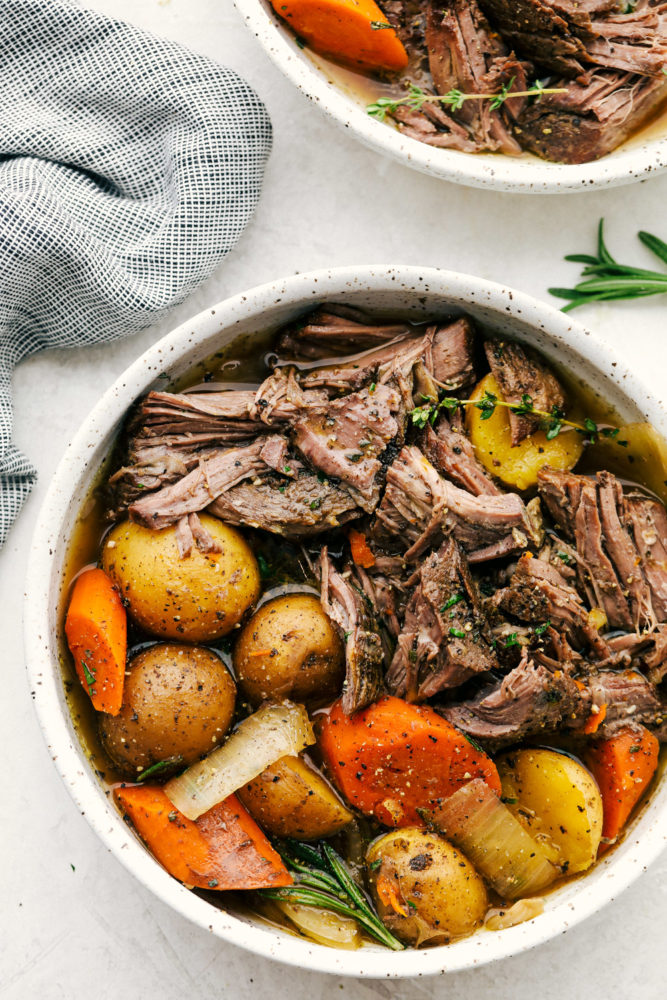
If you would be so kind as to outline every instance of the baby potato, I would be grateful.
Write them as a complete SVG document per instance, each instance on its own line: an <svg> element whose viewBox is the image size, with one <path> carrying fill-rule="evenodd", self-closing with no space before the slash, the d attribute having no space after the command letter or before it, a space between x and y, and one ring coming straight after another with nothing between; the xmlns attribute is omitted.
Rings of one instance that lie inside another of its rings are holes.
<svg viewBox="0 0 667 1000"><path fill-rule="evenodd" d="M502 785L503 799L517 819L538 841L551 861L566 873L585 871L596 858L602 832L603 810L601 796L596 782L591 773L580 763L567 755L552 750L527 748L522 750L508 752L496 759Z"/></svg>
<svg viewBox="0 0 667 1000"><path fill-rule="evenodd" d="M204 553L195 547L186 558L179 556L175 526L157 531L126 521L115 526L104 541L101 566L117 586L132 618L149 633L162 637L199 642L211 641L227 634L237 625L249 607L256 603L260 590L260 576L256 559L242 535L235 529L208 515L200 515L201 524L221 547L221 552Z"/></svg>
<svg viewBox="0 0 667 1000"><path fill-rule="evenodd" d="M370 845L366 857L371 890L383 923L404 943L415 946L443 944L470 934L482 923L488 907L487 893L482 879L462 854L440 835L415 827L407 827L382 836Z"/></svg>
<svg viewBox="0 0 667 1000"><path fill-rule="evenodd" d="M581 456L583 448L583 437L575 431L562 432L551 440L547 439L545 431L538 430L521 441L518 445L512 446L508 411L505 407L497 406L491 415L485 418L483 411L473 406L468 406L466 416L467 430L478 458L488 471L509 486L524 490L536 485L538 472L545 465L564 471L573 468ZM498 385L494 377L489 374L479 381L470 398L478 401L486 392L502 398Z"/></svg>
<svg viewBox="0 0 667 1000"><path fill-rule="evenodd" d="M298 840L313 840L331 836L340 830L352 820L353 816L324 778L300 757L286 756L275 762L236 793L256 821L269 833L279 837L292 837Z"/></svg>
<svg viewBox="0 0 667 1000"><path fill-rule="evenodd" d="M231 723L235 707L236 687L230 674L218 656L204 647L168 643L154 645L138 654L131 660L125 679L122 708L117 716L99 714L99 733L104 750L125 777L136 780L141 771L158 762L172 758L180 758L184 764L190 764L212 749L222 740Z"/></svg>
<svg viewBox="0 0 667 1000"><path fill-rule="evenodd" d="M234 669L243 694L255 705L266 699L288 699L314 707L330 702L340 691L344 677L344 650L342 642L322 607L318 598L311 594L297 593L276 598L263 605L243 627L236 643L233 656Z"/></svg>

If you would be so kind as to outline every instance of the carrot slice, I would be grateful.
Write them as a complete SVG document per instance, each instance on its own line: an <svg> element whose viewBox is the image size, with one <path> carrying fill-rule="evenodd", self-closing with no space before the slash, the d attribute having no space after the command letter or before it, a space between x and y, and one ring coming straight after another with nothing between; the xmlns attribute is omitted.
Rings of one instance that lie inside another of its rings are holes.
<svg viewBox="0 0 667 1000"><path fill-rule="evenodd" d="M375 564L375 557L368 543L364 534L354 529L350 529L348 535L352 558L355 563L363 568L367 569L371 567Z"/></svg>
<svg viewBox="0 0 667 1000"><path fill-rule="evenodd" d="M607 709L607 704L603 703L596 711L591 712L584 726L583 731L586 735L591 735L595 733L603 722L606 717Z"/></svg>
<svg viewBox="0 0 667 1000"><path fill-rule="evenodd" d="M492 760L482 751L477 749L453 726L428 707L414 705L392 696L387 696L350 718L344 714L339 700L322 722L319 735L319 745L333 780L350 803L364 813L373 815L386 826L406 826L421 823L418 809L434 808L438 800L453 794L458 788L474 778L480 777L500 795L501 785L497 770Z"/></svg>
<svg viewBox="0 0 667 1000"><path fill-rule="evenodd" d="M293 880L279 856L263 833L235 796L231 795L195 821L191 821L176 809L159 786L133 786L119 785L114 790L114 797L154 856L172 876L189 885L219 890L268 888L289 885Z"/></svg>
<svg viewBox="0 0 667 1000"><path fill-rule="evenodd" d="M659 740L644 727L635 725L622 728L609 738L593 743L586 755L586 762L597 781L603 799L603 823L602 836L605 841L615 840L625 824L633 809L645 791L657 767L659 750Z"/></svg>
<svg viewBox="0 0 667 1000"><path fill-rule="evenodd" d="M127 616L118 593L108 576L101 569L91 569L82 573L76 580L66 617L65 628L68 643L80 681L89 694L96 710L117 716L122 705L127 646Z"/></svg>
<svg viewBox="0 0 667 1000"><path fill-rule="evenodd" d="M404 69L408 63L408 55L395 30L388 24L386 16L373 0L271 0L274 9L313 50L353 66L394 71Z"/></svg>

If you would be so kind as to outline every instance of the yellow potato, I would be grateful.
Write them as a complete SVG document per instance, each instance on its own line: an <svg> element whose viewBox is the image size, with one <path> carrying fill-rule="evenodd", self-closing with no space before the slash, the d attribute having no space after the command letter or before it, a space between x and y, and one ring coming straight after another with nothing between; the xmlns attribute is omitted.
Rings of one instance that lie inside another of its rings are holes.
<svg viewBox="0 0 667 1000"><path fill-rule="evenodd" d="M144 650L131 660L125 681L121 712L115 716L99 714L100 738L104 749L125 777L135 780L142 770L167 759L178 757L183 764L191 764L220 744L232 721L235 706L236 688L232 677L218 656L207 648L173 643L159 643Z"/></svg>
<svg viewBox="0 0 667 1000"><path fill-rule="evenodd" d="M280 837L292 837L299 840L313 840L331 836L343 828L353 819L352 815L322 776L297 756L282 757L237 792L238 796L256 821L270 834Z"/></svg>
<svg viewBox="0 0 667 1000"><path fill-rule="evenodd" d="M260 590L260 576L256 559L246 541L238 531L207 515L200 515L201 524L221 546L221 552L204 553L195 547L187 557L181 558L177 545L175 528L171 527L157 531L126 521L115 526L105 540L102 552L102 567L117 585L132 618L143 628L154 635L195 642L211 641L227 634L238 624L246 611L257 600Z"/></svg>
<svg viewBox="0 0 667 1000"><path fill-rule="evenodd" d="M276 598L263 605L244 626L236 643L233 656L234 670L244 694L255 705L266 699L290 699L313 707L330 702L339 694L344 677L344 649L340 638L322 608L319 599L311 594L298 593Z"/></svg>
<svg viewBox="0 0 667 1000"><path fill-rule="evenodd" d="M543 847L550 860L568 874L583 871L589 867L596 858L602 831L603 810L601 796L596 782L591 773L580 763L567 755L552 750L528 748L516 751L509 751L496 760L502 784L503 799L516 817Z"/></svg>
<svg viewBox="0 0 667 1000"><path fill-rule="evenodd" d="M551 440L547 439L546 432L539 430L527 437L516 446L512 446L508 409L498 405L491 416L484 420L482 411L473 406L468 406L466 414L467 430L478 458L488 471L508 485L523 491L536 485L538 471L546 465L565 471L574 467L581 455L583 448L583 437L575 431L563 431ZM502 398L496 381L490 373L480 381L471 395L472 400L479 400L486 392Z"/></svg>
<svg viewBox="0 0 667 1000"><path fill-rule="evenodd" d="M366 858L371 890L383 923L403 942L414 946L443 944L472 933L482 922L488 908L488 896L482 879L461 853L442 837L416 827L408 827L383 835L370 845Z"/></svg>

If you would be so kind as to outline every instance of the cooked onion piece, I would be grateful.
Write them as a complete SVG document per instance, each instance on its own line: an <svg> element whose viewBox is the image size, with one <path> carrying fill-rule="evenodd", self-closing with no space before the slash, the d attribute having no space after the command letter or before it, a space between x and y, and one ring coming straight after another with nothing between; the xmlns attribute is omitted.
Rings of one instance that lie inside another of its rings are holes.
<svg viewBox="0 0 667 1000"><path fill-rule="evenodd" d="M482 779L475 779L464 786L438 806L430 816L431 821L451 842L461 849L467 858L501 897L514 899L541 891L557 877L558 869L550 863L543 849L527 832L489 786Z"/></svg>
<svg viewBox="0 0 667 1000"><path fill-rule="evenodd" d="M507 908L493 908L487 913L484 923L485 928L492 931L507 929L534 918L544 912L544 899L538 896L519 900Z"/></svg>
<svg viewBox="0 0 667 1000"><path fill-rule="evenodd" d="M274 900L274 905L304 934L317 942L326 946L351 950L359 948L362 940L357 922L352 919L325 909L292 903L285 900Z"/></svg>
<svg viewBox="0 0 667 1000"><path fill-rule="evenodd" d="M265 706L243 721L222 746L166 784L164 790L171 802L189 819L194 820L254 778L275 761L285 756L296 755L316 741L305 708L286 702L281 704Z"/></svg>

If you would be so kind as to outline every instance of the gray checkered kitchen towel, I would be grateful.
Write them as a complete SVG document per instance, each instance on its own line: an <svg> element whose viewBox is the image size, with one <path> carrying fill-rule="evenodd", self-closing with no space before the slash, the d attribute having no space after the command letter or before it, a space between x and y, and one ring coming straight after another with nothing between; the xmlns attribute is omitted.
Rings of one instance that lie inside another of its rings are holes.
<svg viewBox="0 0 667 1000"><path fill-rule="evenodd" d="M236 243L256 205L271 144L271 122L254 92L233 72L176 45L121 22L54 0L0 0L0 86L3 99L0 120L0 545L35 481L36 471L12 444L11 373L17 362L41 348L79 346L108 341L147 326L188 295L209 274Z"/></svg>

